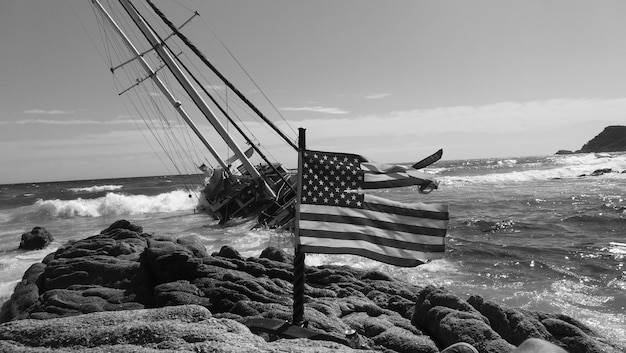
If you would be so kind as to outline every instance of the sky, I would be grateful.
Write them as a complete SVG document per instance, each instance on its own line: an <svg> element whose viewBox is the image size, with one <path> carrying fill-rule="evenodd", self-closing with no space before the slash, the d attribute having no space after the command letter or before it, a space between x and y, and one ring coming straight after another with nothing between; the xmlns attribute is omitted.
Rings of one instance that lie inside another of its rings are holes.
<svg viewBox="0 0 626 353"><path fill-rule="evenodd" d="M622 0L315 0L216 0L212 1L178 1L182 6L197 9L202 19L227 46L293 128L306 127L308 148L362 154L380 162L412 162L443 148L444 159L503 158L552 154L561 149L576 150L608 126L626 124L626 20L626 3ZM0 0L0 184L110 178L169 174L138 127L130 121L128 108L122 103L107 64L102 57L95 17L89 0ZM294 161L295 152L284 147L274 154L280 160Z"/></svg>

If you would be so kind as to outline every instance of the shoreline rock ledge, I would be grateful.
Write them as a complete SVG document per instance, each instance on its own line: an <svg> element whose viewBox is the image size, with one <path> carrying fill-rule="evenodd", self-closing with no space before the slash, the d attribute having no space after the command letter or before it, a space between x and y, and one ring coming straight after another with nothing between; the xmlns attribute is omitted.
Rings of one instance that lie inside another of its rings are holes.
<svg viewBox="0 0 626 353"><path fill-rule="evenodd" d="M224 247L217 253L208 254L197 236L187 236L171 239L144 233L142 228L127 221L117 221L99 234L68 243L29 268L9 299L2 307L0 318L0 351L7 352L338 352L435 353L454 343L462 341L472 344L482 353L507 353L528 337L538 337L557 344L571 353L623 352L624 348L608 341L580 322L568 316L506 307L473 295L465 301L444 288L420 287L394 279L383 273L336 266L306 267L305 317L308 327L338 340L278 339L270 335L259 336L252 333L243 323L249 318L271 318L290 321L292 311L292 257L278 249L268 248L258 257L243 258L235 249ZM340 343L347 330L357 330L363 350L355 350Z"/></svg>

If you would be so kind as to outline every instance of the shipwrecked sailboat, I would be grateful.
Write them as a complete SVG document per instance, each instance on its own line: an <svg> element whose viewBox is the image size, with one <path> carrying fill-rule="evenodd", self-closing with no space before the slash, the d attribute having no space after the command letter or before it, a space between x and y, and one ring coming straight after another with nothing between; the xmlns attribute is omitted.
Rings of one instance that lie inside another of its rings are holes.
<svg viewBox="0 0 626 353"><path fill-rule="evenodd" d="M139 105L132 100L132 106L178 173L191 175L197 172L193 167L200 167L205 184L199 198L199 207L209 213L222 224L235 217L247 217L260 214L259 223L271 227L287 227L293 217L293 208L295 177L280 163L270 160L253 133L242 126L241 109L252 113L281 139L284 145L296 149L295 144L223 75L216 68L180 30L199 15L196 11L182 26L177 27L150 1L104 1L92 0L100 21L101 33L107 46L107 59L122 97L143 102ZM197 121L198 117L206 120L214 132L210 138ZM192 140L201 142L203 149L199 150ZM207 150L212 157L212 163L205 159ZM259 164L253 164L252 155L261 160ZM240 146L242 142L249 146L245 152ZM227 159L218 150L231 155ZM199 67L211 74L200 72Z"/></svg>

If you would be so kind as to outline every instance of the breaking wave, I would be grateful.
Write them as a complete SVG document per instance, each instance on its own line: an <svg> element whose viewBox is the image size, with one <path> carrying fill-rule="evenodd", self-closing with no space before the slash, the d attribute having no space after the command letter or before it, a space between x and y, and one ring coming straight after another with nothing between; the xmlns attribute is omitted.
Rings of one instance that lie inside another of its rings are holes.
<svg viewBox="0 0 626 353"><path fill-rule="evenodd" d="M92 199L87 199L79 198L71 200L61 200L57 199L49 200L38 200L34 205L30 206L31 211L42 217L53 218L96 217L114 215L133 215L151 213L170 212L194 209L197 203L197 197L190 197L189 191L178 190L153 196L139 195L128 195L117 193L108 193L103 197Z"/></svg>

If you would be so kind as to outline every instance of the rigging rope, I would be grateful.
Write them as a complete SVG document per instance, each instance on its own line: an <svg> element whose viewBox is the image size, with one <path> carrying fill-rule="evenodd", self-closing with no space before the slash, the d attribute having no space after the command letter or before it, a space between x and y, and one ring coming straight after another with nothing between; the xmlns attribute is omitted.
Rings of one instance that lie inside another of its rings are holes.
<svg viewBox="0 0 626 353"><path fill-rule="evenodd" d="M190 42L186 36L179 31L167 17L153 4L151 0L146 0L146 1L157 15L161 18L163 22L167 24L170 28L200 59L208 67L245 103L260 117L280 135L294 150L298 150L294 142L292 141L266 117L227 79L209 62L205 55L200 52L194 44Z"/></svg>
<svg viewBox="0 0 626 353"><path fill-rule="evenodd" d="M234 123L230 117L226 112L217 102L211 94L207 90L197 79L190 71L184 62L177 56L173 56L173 59L177 61L190 76L194 81L228 119L239 132L254 149L265 161L272 170L286 183L293 189L293 187L288 181L284 175L279 172L276 168L258 148L247 136L243 133L238 125ZM169 50L171 53L172 51L168 44L163 42L153 29L151 29L155 36L159 37L158 39L163 48ZM168 19L169 25L175 29L175 25L174 27ZM176 31L177 34L181 32ZM146 24L149 26L151 24ZM225 81L224 83L229 83Z"/></svg>
<svg viewBox="0 0 626 353"><path fill-rule="evenodd" d="M291 185L288 181L267 158L254 143L241 129L238 124L234 122L227 112L215 99L208 91L197 79L188 69L185 63L183 63L180 59L176 58L176 59L186 72L188 72L190 76L194 81L217 107L223 115L227 118L246 141L261 157L267 164L290 188L295 191Z"/></svg>
<svg viewBox="0 0 626 353"><path fill-rule="evenodd" d="M286 125L294 134L298 134L296 132L280 112L280 111L273 103L252 77L242 64L241 64L237 58L223 41L219 37L215 31L213 30L199 13L195 12L203 21L207 27L222 46L239 67L245 74L275 111L281 118Z"/></svg>
<svg viewBox="0 0 626 353"><path fill-rule="evenodd" d="M133 90L136 96L137 102L129 98L129 102L134 106L134 111L138 113L142 120L145 126L152 135L179 174L184 176L183 181L189 190L197 189L198 182L191 183L189 179L191 173L183 173L184 170L188 172L189 168L184 162L186 158L181 155L182 151L189 153L195 151L197 157L197 149L191 149L188 139L190 131L186 130L187 134L184 134L185 130L179 129L183 138L183 144L177 137L175 133L168 134L167 130L173 127L165 117L165 113L162 105L157 104L157 100L144 86L141 93ZM105 47L109 63L109 67L113 67L113 52L119 58L134 56L128 48L117 41L112 40L110 35L107 30L112 28L109 26L104 26L102 22L103 17L97 15L98 23L102 42L106 44ZM145 76L145 71L137 68L135 63L121 71L125 72L126 79L130 82L137 77ZM135 121L135 125L148 143L150 147L170 174L174 174L169 170L168 163L165 163L144 132ZM134 102L143 103L146 97L150 100L152 104L142 104L143 109ZM149 115L156 116L160 119L150 119L145 117L142 111ZM117 87L121 82L117 76L113 75ZM184 127L187 125L175 124L174 127ZM187 145L187 148L182 148L182 145ZM167 151L171 149L174 153ZM136 72L131 75L131 71ZM114 74L113 69L110 73ZM128 106L124 104L129 111ZM178 150L175 146L179 146Z"/></svg>

